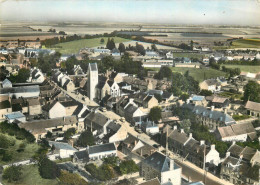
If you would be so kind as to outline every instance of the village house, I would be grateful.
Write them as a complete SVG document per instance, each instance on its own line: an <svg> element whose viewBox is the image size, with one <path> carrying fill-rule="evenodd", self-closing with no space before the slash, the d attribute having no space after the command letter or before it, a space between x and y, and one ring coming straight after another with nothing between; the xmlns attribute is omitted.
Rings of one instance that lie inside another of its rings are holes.
<svg viewBox="0 0 260 185"><path fill-rule="evenodd" d="M253 140L257 138L257 135L252 123L248 122L246 123L234 124L229 126L219 127L215 130L216 138L222 141L240 141L244 142L248 140Z"/></svg>
<svg viewBox="0 0 260 185"><path fill-rule="evenodd" d="M42 107L42 108L48 116L48 118L53 119L53 118L57 118L66 116L66 109L61 103L57 101L53 101L51 104L50 102Z"/></svg>
<svg viewBox="0 0 260 185"><path fill-rule="evenodd" d="M74 65L73 70L73 74L76 75L85 75L81 67L79 66L81 65Z"/></svg>
<svg viewBox="0 0 260 185"><path fill-rule="evenodd" d="M217 92L220 91L221 87L220 81L219 83L216 79L207 79L209 80L205 80L199 84L201 90L208 90L213 92Z"/></svg>
<svg viewBox="0 0 260 185"><path fill-rule="evenodd" d="M17 112L13 112L11 113L5 114L5 119L9 122L7 123L12 123L16 120L23 122L26 122L26 118L24 114L18 111Z"/></svg>
<svg viewBox="0 0 260 185"><path fill-rule="evenodd" d="M188 63L176 62L178 63L174 63L174 67L178 67L191 68L200 68L201 66L201 64L199 63L194 62L192 63Z"/></svg>
<svg viewBox="0 0 260 185"><path fill-rule="evenodd" d="M191 96L188 100L187 98L187 103L190 104L195 105L193 106L198 106L198 105L206 107L204 106L207 106L208 103L205 97L206 96L192 95Z"/></svg>
<svg viewBox="0 0 260 185"><path fill-rule="evenodd" d="M141 128L145 133L153 135L159 133L159 126L152 121L148 121L148 120L146 121L141 124Z"/></svg>
<svg viewBox="0 0 260 185"><path fill-rule="evenodd" d="M35 66L35 68L31 69L30 74L30 78L29 76L28 82L37 83L42 83L45 79L44 75L43 74L39 68L38 70Z"/></svg>
<svg viewBox="0 0 260 185"><path fill-rule="evenodd" d="M69 101L64 101L60 102L63 107L65 108L66 112L66 116L71 116L74 112L78 106L80 104L76 101L73 100Z"/></svg>
<svg viewBox="0 0 260 185"><path fill-rule="evenodd" d="M29 99L27 100L28 104L28 111L29 115L35 115L42 114L42 110L40 102L38 98L37 99L35 98L33 99Z"/></svg>
<svg viewBox="0 0 260 185"><path fill-rule="evenodd" d="M216 108L225 108L229 107L230 102L228 98L221 97L217 96L208 96L207 95L206 100L209 101L209 106L214 106Z"/></svg>
<svg viewBox="0 0 260 185"><path fill-rule="evenodd" d="M58 135L62 134L70 128L75 128L77 131L78 126L78 122L76 116L69 116L67 117L61 117L52 119L42 120L37 120L29 121L22 123L18 123L18 126L25 129L34 135L37 141L38 140L45 137L48 131L52 133L52 135Z"/></svg>
<svg viewBox="0 0 260 185"><path fill-rule="evenodd" d="M12 88L12 83L7 79L5 79L2 83L2 88Z"/></svg>
<svg viewBox="0 0 260 185"><path fill-rule="evenodd" d="M39 97L40 91L39 86L37 85L34 85L30 86L24 86L12 87L4 88L0 89L0 96L7 95L12 98L17 98L24 97L22 98L35 97Z"/></svg>
<svg viewBox="0 0 260 185"><path fill-rule="evenodd" d="M125 140L121 141L118 147L118 148L122 153L126 155L130 158L134 159L138 161L142 161L144 159L149 156L157 150L154 147L147 144L143 142L137 138L130 134L129 134Z"/></svg>
<svg viewBox="0 0 260 185"><path fill-rule="evenodd" d="M245 106L246 111L247 109L247 114L251 116L254 116L259 118L260 116L260 103L255 102L251 101L248 100Z"/></svg>
<svg viewBox="0 0 260 185"><path fill-rule="evenodd" d="M166 126L163 131L166 137L167 134L168 136L168 148L173 151L173 152L182 156L186 158L193 163L200 167L203 167L204 161L203 157L204 155L204 150L205 152L205 162L208 166L215 167L220 163L220 159L219 154L216 150L214 145L209 146L205 144L205 141L197 141L192 137L192 133L190 133L188 137L182 128L181 131L177 131L177 126L174 126L172 130L169 126Z"/></svg>
<svg viewBox="0 0 260 185"><path fill-rule="evenodd" d="M233 142L232 144L227 151L226 156L224 160L221 164L220 178L228 181L229 182L236 184L245 184L254 185L259 184L260 175L259 171L260 157L260 153L258 150L248 147L242 147Z"/></svg>
<svg viewBox="0 0 260 185"><path fill-rule="evenodd" d="M73 161L77 163L85 163L91 161L100 160L104 158L115 156L117 156L117 151L116 147L114 143L107 143L105 144L90 146L85 149L74 153Z"/></svg>
<svg viewBox="0 0 260 185"><path fill-rule="evenodd" d="M149 180L141 183L137 185L161 185L160 180L159 182L158 178L154 178L154 179Z"/></svg>
<svg viewBox="0 0 260 185"><path fill-rule="evenodd" d="M140 176L144 177L145 180L150 180L157 177L161 183L162 184L166 183L170 183L173 185L180 185L181 183L181 174L182 168L178 166L178 165L174 163L173 159L170 158L159 152L156 152L151 155L142 161L140 169Z"/></svg>
<svg viewBox="0 0 260 185"><path fill-rule="evenodd" d="M236 123L236 122L231 116L224 112L214 110L214 107L208 108L200 106L192 106L188 104L184 104L183 107L185 107L191 110L196 116L197 121L203 124L204 125L208 126L209 129L213 131L218 127L231 125Z"/></svg>
<svg viewBox="0 0 260 185"><path fill-rule="evenodd" d="M68 158L73 156L76 151L77 153L77 150L67 143L60 142L50 141L49 140L49 145L52 146L50 147L55 149L52 152L52 154L56 154L58 157L63 158Z"/></svg>

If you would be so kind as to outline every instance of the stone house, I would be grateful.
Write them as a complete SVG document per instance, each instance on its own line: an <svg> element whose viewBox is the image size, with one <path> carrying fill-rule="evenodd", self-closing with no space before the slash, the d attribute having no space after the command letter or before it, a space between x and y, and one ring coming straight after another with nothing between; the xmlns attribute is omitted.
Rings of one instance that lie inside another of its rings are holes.
<svg viewBox="0 0 260 185"><path fill-rule="evenodd" d="M253 116L258 117L259 119L260 115L260 103L249 101L248 100L245 106L246 111L247 109L247 114Z"/></svg>
<svg viewBox="0 0 260 185"><path fill-rule="evenodd" d="M181 183L181 174L182 168L177 165L172 159L159 152L156 152L151 155L142 161L140 169L140 176L144 177L145 180L150 180L156 178L160 179L159 180L162 184L166 183L170 183L173 185L180 185Z"/></svg>
<svg viewBox="0 0 260 185"><path fill-rule="evenodd" d="M252 123L248 122L245 123L235 124L228 126L222 127L218 127L215 132L216 137L218 140L225 141L240 141L244 142L248 140L253 140L257 138L257 135Z"/></svg>
<svg viewBox="0 0 260 185"><path fill-rule="evenodd" d="M76 101L63 101L65 102L60 102L63 107L64 107L66 112L66 116L70 116L73 115L74 112L79 105L80 104Z"/></svg>
<svg viewBox="0 0 260 185"><path fill-rule="evenodd" d="M214 79L207 79L209 80L205 80L199 84L201 90L208 90L214 92L220 91L221 87L220 81L219 83L218 80Z"/></svg>
<svg viewBox="0 0 260 185"><path fill-rule="evenodd" d="M203 107L207 106L208 103L205 97L203 96L195 95L191 95L191 96L187 101L187 103L189 103L193 105L198 106L196 105L205 106Z"/></svg>
<svg viewBox="0 0 260 185"><path fill-rule="evenodd" d="M69 79L68 78L62 87L66 90L70 92L74 91L75 89L75 85L72 80Z"/></svg>
<svg viewBox="0 0 260 185"><path fill-rule="evenodd" d="M57 117L52 119L42 120L37 120L29 121L22 123L18 123L18 126L25 129L34 135L37 141L38 140L45 137L48 131L52 133L53 135L57 135L62 134L70 128L75 128L77 131L78 127L78 122L76 116L69 116L67 117Z"/></svg>
<svg viewBox="0 0 260 185"><path fill-rule="evenodd" d="M208 96L207 95L206 100L209 101L209 105L212 106L214 106L216 108L228 108L230 104L230 102L228 98L221 97L215 96Z"/></svg>
<svg viewBox="0 0 260 185"><path fill-rule="evenodd" d="M42 110L40 102L38 98L36 99L28 99L28 111L29 115L35 115L42 114Z"/></svg>
<svg viewBox="0 0 260 185"><path fill-rule="evenodd" d="M52 103L49 103L43 106L42 108L48 116L51 119L55 118L64 117L66 116L66 109L61 103L57 101L53 101Z"/></svg>
<svg viewBox="0 0 260 185"><path fill-rule="evenodd" d="M53 154L59 154L57 155L61 158L68 158L74 155L75 152L77 152L77 150L67 143L60 142L50 141L49 140L49 144L51 147L54 146L54 149Z"/></svg>
<svg viewBox="0 0 260 185"><path fill-rule="evenodd" d="M153 96L146 96L143 101L143 107L145 108L149 108L149 109L153 107L158 106L158 100Z"/></svg>

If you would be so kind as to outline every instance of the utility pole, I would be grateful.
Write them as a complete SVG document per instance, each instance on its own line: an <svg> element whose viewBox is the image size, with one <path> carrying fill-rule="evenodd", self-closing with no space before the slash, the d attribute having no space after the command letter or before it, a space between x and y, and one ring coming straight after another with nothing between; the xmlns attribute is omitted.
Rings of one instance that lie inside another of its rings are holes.
<svg viewBox="0 0 260 185"><path fill-rule="evenodd" d="M205 185L206 183L206 170L205 166L206 158L205 154L206 152L206 146L204 143L204 157L203 161L204 159L203 163L204 177L204 181L203 181Z"/></svg>
<svg viewBox="0 0 260 185"><path fill-rule="evenodd" d="M166 156L168 156L168 126L167 124L166 137Z"/></svg>

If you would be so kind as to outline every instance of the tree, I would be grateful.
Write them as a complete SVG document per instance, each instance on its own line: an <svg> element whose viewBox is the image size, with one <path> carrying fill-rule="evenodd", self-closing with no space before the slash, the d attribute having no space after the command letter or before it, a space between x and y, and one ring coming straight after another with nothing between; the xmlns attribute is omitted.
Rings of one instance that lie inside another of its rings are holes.
<svg viewBox="0 0 260 185"><path fill-rule="evenodd" d="M162 95L160 94L154 94L154 97L158 100L159 104L162 100Z"/></svg>
<svg viewBox="0 0 260 185"><path fill-rule="evenodd" d="M95 145L95 139L91 131L87 130L83 132L82 132L77 141L77 144L82 147L85 147Z"/></svg>
<svg viewBox="0 0 260 185"><path fill-rule="evenodd" d="M30 75L30 70L25 68L21 68L18 72L18 74L16 80L17 83L22 83L26 82L27 78L28 79Z"/></svg>
<svg viewBox="0 0 260 185"><path fill-rule="evenodd" d="M118 49L120 52L120 54L125 52L125 45L122 43L120 43Z"/></svg>
<svg viewBox="0 0 260 185"><path fill-rule="evenodd" d="M213 94L212 91L204 89L202 90L201 90L199 94L203 96L211 96Z"/></svg>
<svg viewBox="0 0 260 185"><path fill-rule="evenodd" d="M167 78L168 80L171 79L173 74L170 68L166 66L163 66L163 68L162 66L157 74L155 74L154 78L162 80L163 78Z"/></svg>
<svg viewBox="0 0 260 185"><path fill-rule="evenodd" d="M6 162L11 161L13 158L13 156L11 152L9 151L5 151L3 155L3 156L2 160Z"/></svg>
<svg viewBox="0 0 260 185"><path fill-rule="evenodd" d="M139 45L137 41L136 43L136 51L140 54L144 56L146 52L145 51L144 46L140 44Z"/></svg>
<svg viewBox="0 0 260 185"><path fill-rule="evenodd" d="M68 130L64 132L64 139L67 140L76 133L76 129L74 128L69 128Z"/></svg>
<svg viewBox="0 0 260 185"><path fill-rule="evenodd" d="M119 158L115 156L111 156L113 157L107 157L103 159L104 163L104 164L108 164L112 166L113 167L117 166L117 165L119 162Z"/></svg>
<svg viewBox="0 0 260 185"><path fill-rule="evenodd" d="M51 138L52 136L52 134L49 130L46 135L46 138Z"/></svg>
<svg viewBox="0 0 260 185"><path fill-rule="evenodd" d="M9 182L16 182L20 180L21 179L22 171L22 166L19 165L19 166L12 165L12 166L5 168L3 172L3 179L7 180Z"/></svg>
<svg viewBox="0 0 260 185"><path fill-rule="evenodd" d="M4 79L8 76L9 72L10 71L6 70L5 66L1 66L0 69L0 79L1 81L6 80Z"/></svg>
<svg viewBox="0 0 260 185"><path fill-rule="evenodd" d="M156 106L157 107L153 107L150 111L150 112L148 116L151 121L157 121L161 119L161 112L162 112L160 107Z"/></svg>
<svg viewBox="0 0 260 185"><path fill-rule="evenodd" d="M182 94L180 98L181 100L186 101L189 97L189 95L185 93L183 94Z"/></svg>
<svg viewBox="0 0 260 185"><path fill-rule="evenodd" d="M157 51L158 50L156 45L154 44L152 44L151 47L152 50Z"/></svg>
<svg viewBox="0 0 260 185"><path fill-rule="evenodd" d="M102 39L101 37L100 43L104 44L103 43L105 42L103 37Z"/></svg>
<svg viewBox="0 0 260 185"><path fill-rule="evenodd" d="M130 173L137 172L139 169L138 165L132 160L128 160L121 162L119 166L121 174L126 174Z"/></svg>
<svg viewBox="0 0 260 185"><path fill-rule="evenodd" d="M60 180L62 184L67 185L87 185L88 183L80 177L81 176L76 173L71 173L64 170L62 170L61 173L60 177L59 175L59 180Z"/></svg>
<svg viewBox="0 0 260 185"><path fill-rule="evenodd" d="M249 100L251 101L260 103L260 86L257 82L253 81L249 81L244 87L244 95L243 99L245 103L246 102Z"/></svg>
<svg viewBox="0 0 260 185"><path fill-rule="evenodd" d="M39 171L42 178L49 179L54 179L60 175L60 170L58 166L57 167L56 163L50 160L45 156L39 163L38 166L39 164Z"/></svg>

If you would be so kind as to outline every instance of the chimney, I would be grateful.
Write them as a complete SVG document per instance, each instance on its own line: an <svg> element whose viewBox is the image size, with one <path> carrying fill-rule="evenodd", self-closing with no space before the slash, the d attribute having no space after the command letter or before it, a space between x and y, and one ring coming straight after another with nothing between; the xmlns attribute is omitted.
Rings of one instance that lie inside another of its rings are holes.
<svg viewBox="0 0 260 185"><path fill-rule="evenodd" d="M189 133L189 139L193 138L192 137L192 133Z"/></svg>
<svg viewBox="0 0 260 185"><path fill-rule="evenodd" d="M173 170L174 162L174 160L172 159L170 159L170 171Z"/></svg>
<svg viewBox="0 0 260 185"><path fill-rule="evenodd" d="M204 140L200 140L200 146L205 144L205 141Z"/></svg>
<svg viewBox="0 0 260 185"><path fill-rule="evenodd" d="M227 108L222 108L224 109L224 113L227 114Z"/></svg>
<svg viewBox="0 0 260 185"><path fill-rule="evenodd" d="M215 145L213 143L211 146L211 150L215 150Z"/></svg>
<svg viewBox="0 0 260 185"><path fill-rule="evenodd" d="M177 126L175 125L173 128L173 130L177 130Z"/></svg>
<svg viewBox="0 0 260 185"><path fill-rule="evenodd" d="M214 106L211 106L211 111L214 111Z"/></svg>
<svg viewBox="0 0 260 185"><path fill-rule="evenodd" d="M230 156L230 152L226 152L226 158Z"/></svg>
<svg viewBox="0 0 260 185"><path fill-rule="evenodd" d="M180 133L184 133L184 129L182 129L181 128Z"/></svg>

